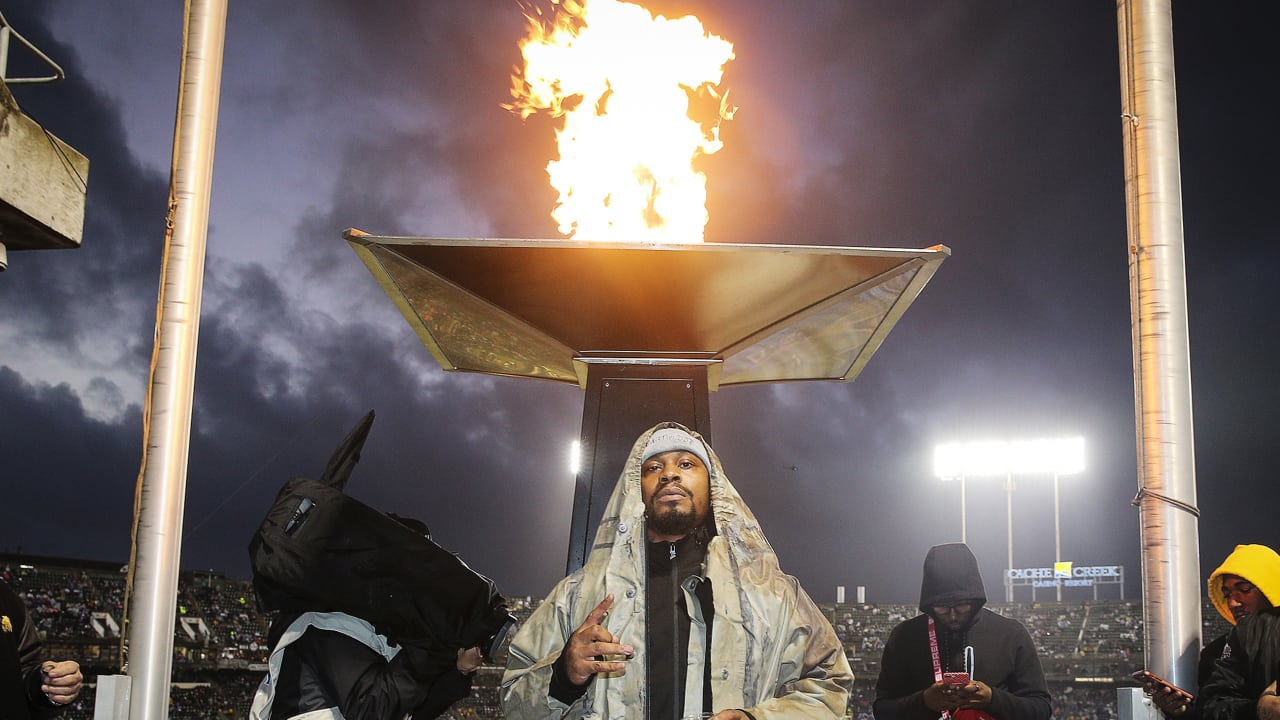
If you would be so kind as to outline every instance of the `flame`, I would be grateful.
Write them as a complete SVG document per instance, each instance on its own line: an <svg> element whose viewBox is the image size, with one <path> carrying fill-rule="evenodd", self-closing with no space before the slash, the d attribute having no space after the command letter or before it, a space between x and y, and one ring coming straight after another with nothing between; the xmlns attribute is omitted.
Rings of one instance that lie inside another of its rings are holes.
<svg viewBox="0 0 1280 720"><path fill-rule="evenodd" d="M634 4L615 0L554 0L550 18L525 2L530 34L520 43L525 65L513 75L512 103L503 106L525 118L541 110L557 118L558 157L546 165L551 184L560 194L552 215L563 235L594 240L661 242L701 242L707 220L705 175L692 167L696 158L720 150L719 122L732 118L733 110L719 89L725 64L734 57L732 44L706 31L695 16L668 19Z"/></svg>

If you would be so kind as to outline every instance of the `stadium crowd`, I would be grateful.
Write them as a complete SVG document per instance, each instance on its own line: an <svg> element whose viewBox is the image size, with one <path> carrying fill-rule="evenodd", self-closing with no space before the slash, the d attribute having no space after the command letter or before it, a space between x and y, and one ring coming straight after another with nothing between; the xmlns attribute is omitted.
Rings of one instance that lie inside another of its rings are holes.
<svg viewBox="0 0 1280 720"><path fill-rule="evenodd" d="M180 575L170 715L174 720L245 717L254 691L263 676L267 654L266 634L270 619L258 611L250 583L210 571ZM1055 702L1054 717L1062 720L1115 720L1116 688L1135 685L1128 674L1143 666L1142 606L1137 600L1095 600L1089 601L988 604L990 609L1023 622L1036 644ZM124 615L125 569L110 564L0 554L0 575L28 604L49 654L78 659L85 674L86 690L62 717L72 720L93 718L95 677L118 673L120 633ZM895 625L919 612L913 604L827 604L820 604L843 643L856 679L849 717L870 720L874 685L885 638ZM473 720L501 717L497 690L506 658L499 657L497 664L483 666L475 678L472 696L455 704L445 717ZM1202 612L1205 639L1219 636L1228 627L1206 598ZM530 615L542 598L509 597L510 611L521 621Z"/></svg>

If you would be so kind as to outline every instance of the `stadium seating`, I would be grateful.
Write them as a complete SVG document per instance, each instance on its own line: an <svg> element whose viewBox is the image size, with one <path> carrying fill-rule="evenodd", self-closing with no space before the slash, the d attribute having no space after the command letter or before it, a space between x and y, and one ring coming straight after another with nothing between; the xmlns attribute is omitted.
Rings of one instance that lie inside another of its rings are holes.
<svg viewBox="0 0 1280 720"><path fill-rule="evenodd" d="M174 646L174 680L170 718L245 718L253 693L262 678L267 655L266 636L270 618L259 612L249 583L215 572L185 572L180 575ZM1083 602L1043 602L987 605L994 611L1024 623L1034 639L1055 699L1055 717L1061 720L1115 720L1116 687L1134 685L1128 674L1143 665L1142 604L1135 600L1104 600ZM123 626L125 573L117 564L0 554L0 574L28 602L49 656L77 659L83 666L88 688L62 717L71 720L93 718L93 683L97 675L118 673L120 630ZM919 612L913 604L820 604L844 645L856 679L849 717L870 720L874 685L885 638L896 624ZM494 665L484 665L476 676L472 696L456 704L445 717L474 719L501 718L497 691L506 657L499 657ZM1230 628L1206 599L1202 611L1205 639L1215 638ZM508 597L510 609L520 623L527 619L542 598Z"/></svg>

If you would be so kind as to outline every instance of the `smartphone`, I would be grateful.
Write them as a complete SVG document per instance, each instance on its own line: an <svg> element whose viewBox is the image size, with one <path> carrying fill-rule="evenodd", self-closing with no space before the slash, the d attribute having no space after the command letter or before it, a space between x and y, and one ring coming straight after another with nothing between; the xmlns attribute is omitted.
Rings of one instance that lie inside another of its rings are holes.
<svg viewBox="0 0 1280 720"><path fill-rule="evenodd" d="M962 687L966 685L970 682L970 675L966 672L944 672L942 676L942 682L947 685L953 687Z"/></svg>
<svg viewBox="0 0 1280 720"><path fill-rule="evenodd" d="M1192 694L1147 670L1144 669L1133 672L1132 677L1145 685L1150 684L1170 689L1173 692L1190 699L1194 697Z"/></svg>

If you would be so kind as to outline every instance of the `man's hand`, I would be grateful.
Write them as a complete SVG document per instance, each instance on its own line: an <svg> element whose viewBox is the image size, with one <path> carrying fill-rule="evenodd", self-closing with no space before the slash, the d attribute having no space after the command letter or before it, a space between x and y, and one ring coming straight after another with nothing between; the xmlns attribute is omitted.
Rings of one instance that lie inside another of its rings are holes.
<svg viewBox="0 0 1280 720"><path fill-rule="evenodd" d="M708 720L751 720L750 716L741 710L737 709L727 709L718 712L708 718Z"/></svg>
<svg viewBox="0 0 1280 720"><path fill-rule="evenodd" d="M1186 713L1194 697L1181 689L1173 686L1148 680L1142 683L1144 692L1151 698L1154 705L1169 717L1177 717Z"/></svg>
<svg viewBox="0 0 1280 720"><path fill-rule="evenodd" d="M57 662L47 661L41 666L42 680L41 690L51 702L57 705L65 705L74 701L80 691L83 678L77 662L73 661L63 661Z"/></svg>
<svg viewBox="0 0 1280 720"><path fill-rule="evenodd" d="M483 656L479 646L458 650L456 665L457 670L464 675L469 675L477 670L483 662Z"/></svg>
<svg viewBox="0 0 1280 720"><path fill-rule="evenodd" d="M984 709L990 705L992 698L992 692L990 687L984 683L977 681L972 681L966 685L956 688L953 695L957 702L957 709Z"/></svg>
<svg viewBox="0 0 1280 720"><path fill-rule="evenodd" d="M605 660L605 656L633 656L634 648L630 645L620 644L620 639L601 625L615 598L611 593L590 612L582 624L571 636L565 647L565 668L569 681L576 686L585 685L593 675L600 673L616 673L625 671L625 662Z"/></svg>
<svg viewBox="0 0 1280 720"><path fill-rule="evenodd" d="M1280 696L1277 695L1277 683L1273 681L1262 694L1257 703L1257 713L1259 720L1280 720Z"/></svg>
<svg viewBox="0 0 1280 720"><path fill-rule="evenodd" d="M958 700L956 694L956 688L940 681L923 690L923 699L925 704L930 710L939 713L956 709L958 705Z"/></svg>

